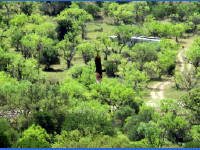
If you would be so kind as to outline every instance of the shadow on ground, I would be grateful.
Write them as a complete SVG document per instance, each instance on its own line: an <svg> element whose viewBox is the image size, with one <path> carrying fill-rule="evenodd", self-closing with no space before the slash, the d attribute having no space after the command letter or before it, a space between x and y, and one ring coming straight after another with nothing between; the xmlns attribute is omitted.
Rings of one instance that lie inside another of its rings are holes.
<svg viewBox="0 0 200 150"><path fill-rule="evenodd" d="M43 69L43 71L48 72L63 72L65 70L59 69L47 68L49 69Z"/></svg>

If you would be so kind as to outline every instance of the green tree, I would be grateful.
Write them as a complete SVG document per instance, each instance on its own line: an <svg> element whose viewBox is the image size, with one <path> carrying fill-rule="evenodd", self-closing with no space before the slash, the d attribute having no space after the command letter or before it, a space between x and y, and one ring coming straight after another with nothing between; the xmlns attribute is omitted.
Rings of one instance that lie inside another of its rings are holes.
<svg viewBox="0 0 200 150"><path fill-rule="evenodd" d="M173 34L176 38L176 42L178 42L178 38L180 38L182 36L186 29L186 25L181 23L177 24L176 23L173 27Z"/></svg>
<svg viewBox="0 0 200 150"><path fill-rule="evenodd" d="M102 46L102 52L103 52L105 56L104 55L104 60L107 60L109 55L110 55L112 47L110 47L114 45L112 45L112 41L108 36L108 34L105 34L103 32L100 38Z"/></svg>
<svg viewBox="0 0 200 150"><path fill-rule="evenodd" d="M7 67L10 63L11 65L11 62L13 58L14 57L12 53L8 53L4 52L1 48L0 50L0 67L1 65L0 70L3 71L7 71Z"/></svg>
<svg viewBox="0 0 200 150"><path fill-rule="evenodd" d="M83 42L77 46L77 48L79 52L79 54L80 52L84 60L85 64L87 64L90 60L91 62L92 57L93 59L95 55L95 45L93 43L85 41L86 42Z"/></svg>
<svg viewBox="0 0 200 150"><path fill-rule="evenodd" d="M12 53L5 53L1 51L0 52L1 63L2 67L1 70L4 71L8 72L11 76L17 78L19 80L24 80L35 81L41 78L38 75L38 62L36 60L32 58L28 59L25 59L21 56L23 55Z"/></svg>
<svg viewBox="0 0 200 150"><path fill-rule="evenodd" d="M167 14L168 13L167 9L167 5L155 4L157 5L152 5L151 8L151 12L155 18L160 19L164 18Z"/></svg>
<svg viewBox="0 0 200 150"><path fill-rule="evenodd" d="M39 126L33 125L31 126L26 130L22 133L22 137L17 141L16 147L19 148L49 148L50 146L49 139L50 141L50 136L46 133L45 129L44 129Z"/></svg>
<svg viewBox="0 0 200 150"><path fill-rule="evenodd" d="M197 31L198 28L197 27L200 23L200 14L199 13L195 13L189 17L189 21L191 21L194 25L194 32Z"/></svg>
<svg viewBox="0 0 200 150"><path fill-rule="evenodd" d="M195 87L197 83L198 79L198 76L194 73L196 72L192 71L190 72L184 72L182 73L176 72L174 78L177 90L178 89L184 89L189 90Z"/></svg>
<svg viewBox="0 0 200 150"><path fill-rule="evenodd" d="M78 130L74 130L70 132L64 131L62 131L62 134L56 136L56 141L53 145L52 147L57 148L57 147L61 148L83 148L81 147L88 148L127 148L130 143L129 139L124 135L122 134L118 134L118 135L114 137L106 135L102 135L100 134L96 136L88 135L90 136L83 136Z"/></svg>
<svg viewBox="0 0 200 150"><path fill-rule="evenodd" d="M22 37L21 41L22 47L22 54L23 54L25 58L36 57L36 56L38 52L37 53L37 48L39 44L40 40L40 36L38 34L32 33L30 34L28 34Z"/></svg>
<svg viewBox="0 0 200 150"><path fill-rule="evenodd" d="M147 123L145 123L141 122L137 130L139 134L143 134L147 140L148 142L149 145L150 143L151 147L162 147L164 143L163 133L163 129L159 128L159 127L155 122L151 121Z"/></svg>
<svg viewBox="0 0 200 150"><path fill-rule="evenodd" d="M40 57L39 60L39 62L46 65L45 69L47 70L51 67L49 66L53 64L58 64L60 62L59 58L59 54L57 49L55 47L55 42L51 39L46 37L42 37L41 42L38 46L42 46L37 48L39 52L37 53L40 53L38 57Z"/></svg>
<svg viewBox="0 0 200 150"><path fill-rule="evenodd" d="M143 71L144 65L147 61L148 62L157 60L157 52L159 48L157 45L158 44L146 43L137 43L132 49L132 51L130 51L131 58L130 59L135 62L137 62L139 66L139 70Z"/></svg>
<svg viewBox="0 0 200 150"><path fill-rule="evenodd" d="M119 49L118 53L121 54L121 53L123 49L126 45L128 41L130 41L131 36L132 36L134 31L133 30L132 26L128 25L123 25L116 27L116 29L114 30L114 34L117 36Z"/></svg>
<svg viewBox="0 0 200 150"><path fill-rule="evenodd" d="M106 72L107 75L111 77L115 77L117 72L118 72L118 67L120 63L121 56L118 54L114 54L114 53L109 57L109 61L108 59L104 64Z"/></svg>
<svg viewBox="0 0 200 150"><path fill-rule="evenodd" d="M21 27L27 23L28 23L28 16L24 14L18 14L20 15L16 15L13 19L10 20L10 25L13 26Z"/></svg>
<svg viewBox="0 0 200 150"><path fill-rule="evenodd" d="M13 109L16 105L16 96L19 91L19 84L15 78L11 78L8 74L4 72L0 72L0 83L1 85L0 90L1 92L0 97L2 98L0 98L2 106L3 107L7 107L6 110L10 110L9 111ZM14 98L14 102L13 100Z"/></svg>
<svg viewBox="0 0 200 150"><path fill-rule="evenodd" d="M139 115L134 115L130 117L127 118L126 121L125 125L123 129L124 131L131 141L137 141L143 139L145 137L144 133L140 132L139 132L138 128L139 128L140 123L145 122L143 123L148 123L150 121L154 118L154 112L153 108L145 106L144 104L141 108L140 106L140 110L138 114Z"/></svg>
<svg viewBox="0 0 200 150"><path fill-rule="evenodd" d="M177 15L177 19L178 21L182 21L182 22L187 20L192 13L193 15L193 13L198 11L198 6L193 3L183 3L177 4L179 3L174 3L174 5L175 11Z"/></svg>
<svg viewBox="0 0 200 150"><path fill-rule="evenodd" d="M196 70L199 66L200 64L200 48L199 44L200 42L200 38L199 38L195 39L195 40L192 44L191 48L187 51L187 56L190 63L194 65L193 66L195 67Z"/></svg>
<svg viewBox="0 0 200 150"><path fill-rule="evenodd" d="M86 22L93 20L93 17L84 10L79 8L68 8L70 9L66 9L61 12L58 17L58 18L62 20L68 18L66 19L72 20L72 22L80 26L81 28L82 35L82 39L85 39L86 29L85 30L86 26Z"/></svg>
<svg viewBox="0 0 200 150"><path fill-rule="evenodd" d="M84 136L92 134L93 135L97 135L101 133L107 135L111 135L111 136L115 134L115 130L112 126L112 123L110 118L108 114L108 105L104 105L100 104L101 103L97 101L93 101L81 102L79 100L79 102L76 107L73 108L69 113L65 119L65 120L62 126L63 128L61 129L68 131L74 130L78 129L83 136L84 134Z"/></svg>
<svg viewBox="0 0 200 150"><path fill-rule="evenodd" d="M63 51L63 55L64 59L67 63L67 68L69 69L71 66L71 62L73 58L76 53L78 44L79 44L80 39L75 35L72 34L74 33L69 33L69 35L66 35L64 39L65 40L63 40L58 43L57 43L56 47L59 51Z"/></svg>
<svg viewBox="0 0 200 150"><path fill-rule="evenodd" d="M189 123L184 117L173 115L175 114L170 113L166 113L164 117L159 121L159 125L166 130L165 131L165 132L168 140L172 141L174 143L184 142L187 137L186 136L188 133L187 132L189 128Z"/></svg>
<svg viewBox="0 0 200 150"><path fill-rule="evenodd" d="M160 70L156 61L149 61L151 62L146 62L144 65L144 70L150 78L151 79L155 79L159 77L160 73L161 70Z"/></svg>
<svg viewBox="0 0 200 150"><path fill-rule="evenodd" d="M21 30L22 29L18 29L17 31L17 27L14 27L10 29L11 31L9 32L13 33L11 35L11 46L12 46L17 50L15 51L20 51L22 48L21 40L23 36L23 34Z"/></svg>
<svg viewBox="0 0 200 150"><path fill-rule="evenodd" d="M157 37L165 37L167 38L172 36L174 31L173 28L173 24L169 23L162 23L154 19L152 20L151 20L147 22L145 22L144 26L145 24L145 26L148 30L150 34L151 35Z"/></svg>
<svg viewBox="0 0 200 150"><path fill-rule="evenodd" d="M35 29L34 29L37 34L43 37L47 37L51 39L56 40L57 38L56 29L56 25L48 21L47 22L41 23L39 25L31 24L28 25L35 25ZM31 28L31 26L30 28L27 24L27 30Z"/></svg>
<svg viewBox="0 0 200 150"><path fill-rule="evenodd" d="M65 36L65 34L70 33L70 32L73 33L77 33L78 35L79 30L80 30L76 24L74 25L72 21L73 20L71 20L67 18L67 20L64 16L64 18L61 18L57 19L57 21L58 25L56 29L58 37L59 40L63 40Z"/></svg>
<svg viewBox="0 0 200 150"><path fill-rule="evenodd" d="M103 14L106 16L108 16L108 14L110 10L109 6L110 8L110 4L115 3L115 2L104 1L103 4Z"/></svg>
<svg viewBox="0 0 200 150"><path fill-rule="evenodd" d="M192 125L191 134L194 141L199 142L200 140L200 125L194 125L193 127Z"/></svg>
<svg viewBox="0 0 200 150"><path fill-rule="evenodd" d="M42 111L34 113L33 117L34 119L34 123L41 126L43 128L48 132L46 133L54 133L56 131L57 125L57 120L55 119L54 118L53 114L50 112L43 112Z"/></svg>
<svg viewBox="0 0 200 150"><path fill-rule="evenodd" d="M61 86L60 88L61 92L62 95L66 102L68 102L68 100L73 98L80 99L84 99L85 97L84 93L88 92L87 91L87 89L83 86L85 85L83 85L77 81L71 78L67 78Z"/></svg>
<svg viewBox="0 0 200 150"><path fill-rule="evenodd" d="M9 23L10 23L11 27L9 29L9 31L8 29L10 35L9 35L11 38L11 45L15 47L16 51L20 51L22 48L21 40L24 34L23 33L22 27L24 27L29 21L29 20L28 16L22 13L22 14L17 15L11 19Z"/></svg>
<svg viewBox="0 0 200 150"><path fill-rule="evenodd" d="M159 53L158 56L158 62L159 66L158 64L160 71L161 69L160 76L160 77L164 74L172 75L175 68L175 64L176 56L177 51L174 51L170 49L166 49L164 52L164 50Z"/></svg>
<svg viewBox="0 0 200 150"><path fill-rule="evenodd" d="M125 64L120 66L122 67L119 73L119 76L123 79L126 84L130 85L133 89L139 93L142 93L142 89L146 86L147 82L149 79L149 77L148 77L146 72L138 70L137 68L137 64L133 63L125 63Z"/></svg>
<svg viewBox="0 0 200 150"><path fill-rule="evenodd" d="M2 148L8 148L10 147L16 142L17 138L17 133L11 126L8 121L2 118L0 120L0 144Z"/></svg>
<svg viewBox="0 0 200 150"><path fill-rule="evenodd" d="M94 74L95 70L95 66L94 61L90 61L87 65L88 66L83 67L82 72L78 79L78 81L87 87L89 87L91 85L96 83L96 79Z"/></svg>
<svg viewBox="0 0 200 150"><path fill-rule="evenodd" d="M161 111L165 113L170 113L168 112L175 114L177 114L178 116L179 112L184 111L182 109L176 101L172 99L163 99L162 101L161 99L161 104L160 105Z"/></svg>
<svg viewBox="0 0 200 150"><path fill-rule="evenodd" d="M110 8L109 15L114 18L114 23L118 25L123 24L131 23L132 22L133 12L132 14L133 8L133 6L128 4L120 5L119 5L115 3L116 4L113 4L109 5L109 10Z"/></svg>
<svg viewBox="0 0 200 150"><path fill-rule="evenodd" d="M100 10L99 6L94 4L88 4L85 9L85 10L95 18L97 18L99 16Z"/></svg>
<svg viewBox="0 0 200 150"><path fill-rule="evenodd" d="M145 15L147 15L150 9L148 5L147 6L147 2L143 1L145 2L134 2L133 6L134 6L133 10L135 21L136 22L143 22L144 20Z"/></svg>
<svg viewBox="0 0 200 150"><path fill-rule="evenodd" d="M196 122L199 122L200 120L199 116L200 112L198 108L199 108L200 102L200 93L199 95L200 88L198 87L196 88L195 88L191 90L186 94L180 98L180 101L184 104L183 106L187 109L188 109L192 112L192 116L195 118L193 120L192 118L190 119Z"/></svg>
<svg viewBox="0 0 200 150"><path fill-rule="evenodd" d="M41 3L40 7L39 7L42 12L46 15L52 16L56 16L57 15L66 8L68 8L71 4L73 2L67 1L58 2L54 1L48 1Z"/></svg>
<svg viewBox="0 0 200 150"><path fill-rule="evenodd" d="M115 118L118 122L119 119L120 123L120 127L124 127L123 126L127 117L132 116L135 112L136 111L129 106L124 106L120 108L115 112Z"/></svg>
<svg viewBox="0 0 200 150"><path fill-rule="evenodd" d="M30 16L32 13L36 8L37 4L34 2L22 2L20 6L21 11L25 14Z"/></svg>

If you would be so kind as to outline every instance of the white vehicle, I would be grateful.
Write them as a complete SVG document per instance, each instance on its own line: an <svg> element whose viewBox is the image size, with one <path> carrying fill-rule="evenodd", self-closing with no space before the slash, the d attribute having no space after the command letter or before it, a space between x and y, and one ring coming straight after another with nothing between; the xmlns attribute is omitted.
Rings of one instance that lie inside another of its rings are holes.
<svg viewBox="0 0 200 150"><path fill-rule="evenodd" d="M136 43L145 42L159 43L161 41L160 38L156 37L141 36L134 36L130 38L130 41L127 41L127 46L132 46L136 44ZM112 41L117 41L117 39L118 41L117 36L113 35L108 37L112 39Z"/></svg>
<svg viewBox="0 0 200 150"><path fill-rule="evenodd" d="M134 45L136 43L142 42L146 42L159 43L161 40L160 39L156 37L152 37L140 36L133 36L132 38L131 36L131 41L133 44Z"/></svg>

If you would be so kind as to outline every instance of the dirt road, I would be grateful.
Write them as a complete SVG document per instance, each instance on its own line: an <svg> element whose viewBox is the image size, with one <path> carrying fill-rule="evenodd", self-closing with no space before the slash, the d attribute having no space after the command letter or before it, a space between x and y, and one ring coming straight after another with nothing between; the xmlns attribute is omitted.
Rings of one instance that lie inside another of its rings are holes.
<svg viewBox="0 0 200 150"><path fill-rule="evenodd" d="M151 94L150 92L151 98L151 100L148 100L146 103L147 105L155 107L158 106L159 108L160 100L165 98L164 93L165 88L167 88L173 81L170 79L169 79L165 81L160 81L150 87L151 89ZM188 38L190 39L185 39L182 41L186 43L182 45L186 48L180 50L177 55L177 59L178 61L177 66L178 64L180 68L180 72L184 72L185 70L190 71L192 69L192 65L187 63L188 62L185 62L186 51L188 50L193 40L192 38Z"/></svg>

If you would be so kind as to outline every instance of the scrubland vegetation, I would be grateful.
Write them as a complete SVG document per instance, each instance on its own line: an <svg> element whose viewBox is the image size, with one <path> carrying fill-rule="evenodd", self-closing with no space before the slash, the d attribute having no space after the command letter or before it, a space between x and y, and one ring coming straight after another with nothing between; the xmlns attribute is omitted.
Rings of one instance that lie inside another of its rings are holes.
<svg viewBox="0 0 200 150"><path fill-rule="evenodd" d="M143 1L139 2L99 2L76 2L52 2L0 2L0 136L0 147L35 148L33 147L45 148L50 147L57 148L129 148L176 147L193 148L200 147L200 89L199 85L200 69L200 40L199 36L200 22L200 2L149 2ZM100 84L96 83L94 58L99 53L101 57L103 67L106 71ZM148 42L136 43L132 45L126 45L132 36L158 37L162 40L156 43ZM113 35L118 36L114 39L109 38Z"/></svg>

